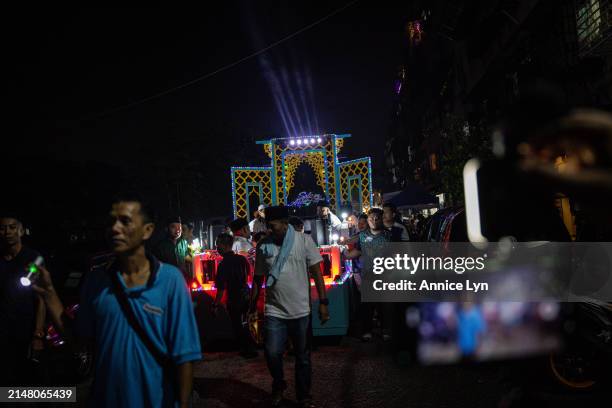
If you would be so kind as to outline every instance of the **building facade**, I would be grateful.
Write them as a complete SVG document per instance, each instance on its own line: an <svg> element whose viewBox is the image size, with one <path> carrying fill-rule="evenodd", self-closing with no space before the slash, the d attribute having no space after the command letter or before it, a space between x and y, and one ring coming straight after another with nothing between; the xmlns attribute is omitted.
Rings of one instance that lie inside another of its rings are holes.
<svg viewBox="0 0 612 408"><path fill-rule="evenodd" d="M435 0L415 3L410 22L407 26L404 64L399 68L395 91L396 100L386 144L386 156L388 189L397 189L410 182L420 182L433 194L444 193L449 194L451 203L460 203L462 199L456 180L460 168L469 155L486 155L490 148L491 131L527 86L535 81L544 80L555 84L560 90L567 106L585 106L612 110L612 2L608 0L498 0L451 1Z"/></svg>

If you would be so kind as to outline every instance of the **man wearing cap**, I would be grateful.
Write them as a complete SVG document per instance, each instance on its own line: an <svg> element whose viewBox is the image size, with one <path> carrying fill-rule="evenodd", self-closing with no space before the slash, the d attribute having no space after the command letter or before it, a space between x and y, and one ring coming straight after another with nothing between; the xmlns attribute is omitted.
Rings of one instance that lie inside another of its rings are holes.
<svg viewBox="0 0 612 408"><path fill-rule="evenodd" d="M250 231L253 235L259 232L267 232L267 228L265 222L265 207L263 204L258 206L257 212L255 213L255 217L249 224Z"/></svg>
<svg viewBox="0 0 612 408"><path fill-rule="evenodd" d="M329 201L321 201L317 206L317 214L319 218L323 220L326 224L327 229L331 232L338 232L342 225L342 221L331 211Z"/></svg>
<svg viewBox="0 0 612 408"><path fill-rule="evenodd" d="M31 288L21 285L20 280L25 274L26 267L33 262L40 254L22 244L24 229L20 220L11 215L0 215L0 369L0 384L4 386L9 385L31 385L34 379L29 370L32 366L28 361L28 354L31 358L43 349L45 313L45 305Z"/></svg>
<svg viewBox="0 0 612 408"><path fill-rule="evenodd" d="M322 256L309 235L298 233L288 222L289 217L287 208L283 206L273 206L265 209L266 224L272 233L260 241L257 246L256 261L250 308L251 316L256 312L256 306L260 288L265 278L266 283L264 337L264 349L268 367L273 379L272 405L277 406L281 404L286 386L283 369L283 358L287 337L291 339L295 353L295 373L296 395L301 407L313 407L310 393L311 383L311 372L309 328L311 311L310 296L310 276L314 279L319 299L319 316L322 325L329 320L328 303L320 267Z"/></svg>
<svg viewBox="0 0 612 408"><path fill-rule="evenodd" d="M251 250L253 246L249 240L251 233L247 220L243 218L237 218L230 223L230 227L234 240L231 249L234 253L247 253Z"/></svg>

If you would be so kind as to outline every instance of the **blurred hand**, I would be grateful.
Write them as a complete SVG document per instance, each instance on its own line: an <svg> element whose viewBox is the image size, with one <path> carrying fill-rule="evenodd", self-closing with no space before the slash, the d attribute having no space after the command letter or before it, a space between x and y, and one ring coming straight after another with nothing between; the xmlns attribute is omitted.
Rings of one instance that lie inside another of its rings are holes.
<svg viewBox="0 0 612 408"><path fill-rule="evenodd" d="M330 321L330 314L329 316L328 306L326 305L319 304L319 317L321 324L322 325L324 325L329 319Z"/></svg>
<svg viewBox="0 0 612 408"><path fill-rule="evenodd" d="M249 324L250 324L258 319L258 314L256 310L249 310L248 314L247 315L247 320Z"/></svg>
<svg viewBox="0 0 612 408"><path fill-rule="evenodd" d="M50 274L46 268L40 265L37 278L32 285L32 289L43 297L47 297L55 293L55 289L54 289Z"/></svg>

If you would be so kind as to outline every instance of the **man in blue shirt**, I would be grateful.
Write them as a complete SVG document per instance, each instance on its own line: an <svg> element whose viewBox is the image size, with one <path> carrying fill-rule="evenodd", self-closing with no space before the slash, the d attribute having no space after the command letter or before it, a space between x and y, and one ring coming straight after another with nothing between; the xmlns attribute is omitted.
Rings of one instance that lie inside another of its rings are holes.
<svg viewBox="0 0 612 408"><path fill-rule="evenodd" d="M90 405L104 407L188 407L191 393L193 372L192 362L201 359L200 343L189 292L181 273L176 267L160 262L145 252L145 244L155 229L149 213L139 198L127 197L115 201L111 209L108 235L116 259L111 265L91 271L82 289L80 306L76 322L76 333L80 338L89 339L95 344L96 360L95 377ZM56 328L65 335L70 333L70 328L62 319L63 307L53 287L48 271L41 267L41 275L34 287L43 297ZM119 290L123 290L136 319L157 350L168 357L173 364L174 370L164 370L136 332L121 308L118 297L113 288L113 273L118 278Z"/></svg>

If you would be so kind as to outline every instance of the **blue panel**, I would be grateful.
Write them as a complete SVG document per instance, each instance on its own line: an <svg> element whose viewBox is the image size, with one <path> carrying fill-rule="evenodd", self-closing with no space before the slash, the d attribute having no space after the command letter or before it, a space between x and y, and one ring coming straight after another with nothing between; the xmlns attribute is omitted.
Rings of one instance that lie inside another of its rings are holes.
<svg viewBox="0 0 612 408"><path fill-rule="evenodd" d="M277 178L275 165L276 151L276 147L275 143L271 143L271 153L272 151L271 158L271 186L272 190L271 205L277 205L277 182L276 178Z"/></svg>
<svg viewBox="0 0 612 408"><path fill-rule="evenodd" d="M321 325L318 315L318 305L319 305L316 287L312 287L311 291L312 303L312 310L313 316L312 320L313 334L315 336L346 335L349 327L349 296L348 291L351 285L347 284L332 285L327 288L327 296L329 300L329 305L328 307L331 319L325 325Z"/></svg>
<svg viewBox="0 0 612 408"><path fill-rule="evenodd" d="M372 172L371 159L372 158L368 157L368 166L369 182L370 202L370 207L374 206L373 205L373 193L372 176Z"/></svg>
<svg viewBox="0 0 612 408"><path fill-rule="evenodd" d="M336 196L335 200L336 202L336 206L335 211L338 211L338 209L341 204L341 193L340 186L341 182L340 177L339 164L337 156L337 148L336 143L337 135L332 140L333 146L332 144L333 154L333 161L335 175L334 179L335 183L335 188Z"/></svg>
<svg viewBox="0 0 612 408"><path fill-rule="evenodd" d="M232 200L233 206L233 210L234 218L238 217L237 216L237 210L235 192L235 172L233 167L231 170L231 172Z"/></svg>

